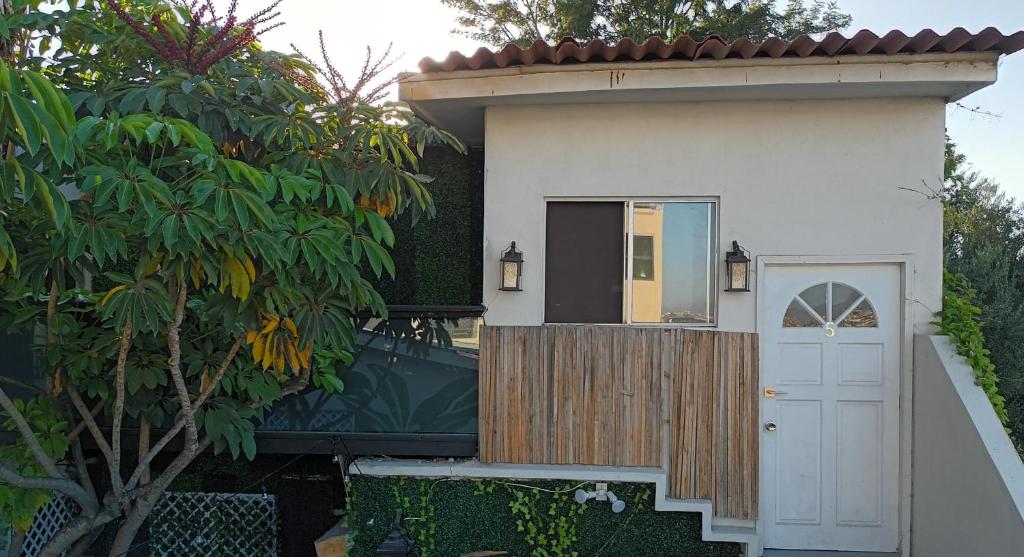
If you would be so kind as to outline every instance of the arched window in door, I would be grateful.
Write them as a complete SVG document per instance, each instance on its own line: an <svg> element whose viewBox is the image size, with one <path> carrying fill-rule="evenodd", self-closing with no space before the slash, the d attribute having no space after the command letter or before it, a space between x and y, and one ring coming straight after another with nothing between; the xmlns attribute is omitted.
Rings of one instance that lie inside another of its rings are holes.
<svg viewBox="0 0 1024 557"><path fill-rule="evenodd" d="M808 288L795 297L789 306L783 318L783 327L792 328L806 328L825 327L828 322L840 327L878 327L877 315L872 305L863 293L849 285L838 282L828 281Z"/></svg>

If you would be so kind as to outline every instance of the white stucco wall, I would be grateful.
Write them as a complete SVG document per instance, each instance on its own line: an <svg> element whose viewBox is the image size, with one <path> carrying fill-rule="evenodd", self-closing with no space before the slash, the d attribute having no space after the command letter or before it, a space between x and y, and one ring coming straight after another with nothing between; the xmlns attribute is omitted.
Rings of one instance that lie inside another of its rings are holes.
<svg viewBox="0 0 1024 557"><path fill-rule="evenodd" d="M914 497L911 525L913 554L925 557L969 555L979 557L998 557L1022 554L1024 546L1024 465L1003 429L984 392L974 383L973 370L957 355L946 337L919 336L915 339L914 456L917 463L913 473Z"/></svg>
<svg viewBox="0 0 1024 557"><path fill-rule="evenodd" d="M912 255L912 319L916 333L929 332L932 311L940 307L942 218L939 201L898 188L939 188L943 173L944 100L928 98L880 99L514 106L487 107L485 153L484 300L487 324L539 324L543 322L545 199L562 197L717 197L720 201L720 283L725 250L734 238L754 255ZM719 327L726 330L755 331L757 292L720 294ZM497 260L512 240L525 254L523 293L499 292Z"/></svg>

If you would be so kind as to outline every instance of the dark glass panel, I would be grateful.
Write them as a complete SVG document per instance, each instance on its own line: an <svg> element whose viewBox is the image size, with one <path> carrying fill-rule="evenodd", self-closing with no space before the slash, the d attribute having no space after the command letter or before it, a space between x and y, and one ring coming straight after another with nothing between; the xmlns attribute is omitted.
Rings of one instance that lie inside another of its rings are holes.
<svg viewBox="0 0 1024 557"><path fill-rule="evenodd" d="M391 320L365 320L358 337L359 345L352 365L339 369L338 375L345 384L342 393L331 394L312 388L286 402L269 415L260 429L268 431L354 432L367 433L476 433L478 408L478 334L479 318L447 319L405 317Z"/></svg>

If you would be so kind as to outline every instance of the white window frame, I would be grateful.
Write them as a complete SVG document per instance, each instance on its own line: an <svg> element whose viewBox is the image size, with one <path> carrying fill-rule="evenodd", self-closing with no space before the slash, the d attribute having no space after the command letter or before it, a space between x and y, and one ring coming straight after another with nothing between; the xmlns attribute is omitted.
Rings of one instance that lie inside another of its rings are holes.
<svg viewBox="0 0 1024 557"><path fill-rule="evenodd" d="M622 323L610 323L602 325L672 328L717 328L719 320L719 285L721 274L720 263L721 223L720 198L713 197L571 197L545 197L545 206L550 202L620 202L624 204L626 231L623 276L624 291ZM700 203L709 205L709 214L714 215L713 224L709 218L709 232L708 253L711 258L706 275L706 282L709 295L708 302L708 313L713 318L707 323L680 323L636 322L632 320L633 260L634 210L636 203ZM711 232L714 232L714 242L710 241ZM712 273L715 279L712 285Z"/></svg>

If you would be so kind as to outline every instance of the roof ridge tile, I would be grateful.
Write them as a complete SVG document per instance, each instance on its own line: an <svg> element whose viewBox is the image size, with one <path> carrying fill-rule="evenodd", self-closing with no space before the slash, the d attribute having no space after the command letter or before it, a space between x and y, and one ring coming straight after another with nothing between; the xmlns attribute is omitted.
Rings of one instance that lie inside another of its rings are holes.
<svg viewBox="0 0 1024 557"><path fill-rule="evenodd" d="M583 44L573 37L564 37L553 45L539 39L525 49L514 43L496 51L481 46L470 58L454 50L441 62L425 57L419 64L421 72L427 73L514 67L540 64L561 65L600 62L711 58L715 60L730 58L835 56L876 54L907 54L971 52L995 52L1009 54L1024 49L1024 30L1006 36L993 26L973 34L960 26L941 36L932 29L924 29L910 37L897 29L880 36L865 28L849 38L838 32L830 32L819 40L807 35L801 35L789 41L776 37L757 42L745 37L730 42L715 33L700 40L686 34L669 43L654 35L639 45L629 37L612 44L600 39L593 39Z"/></svg>

